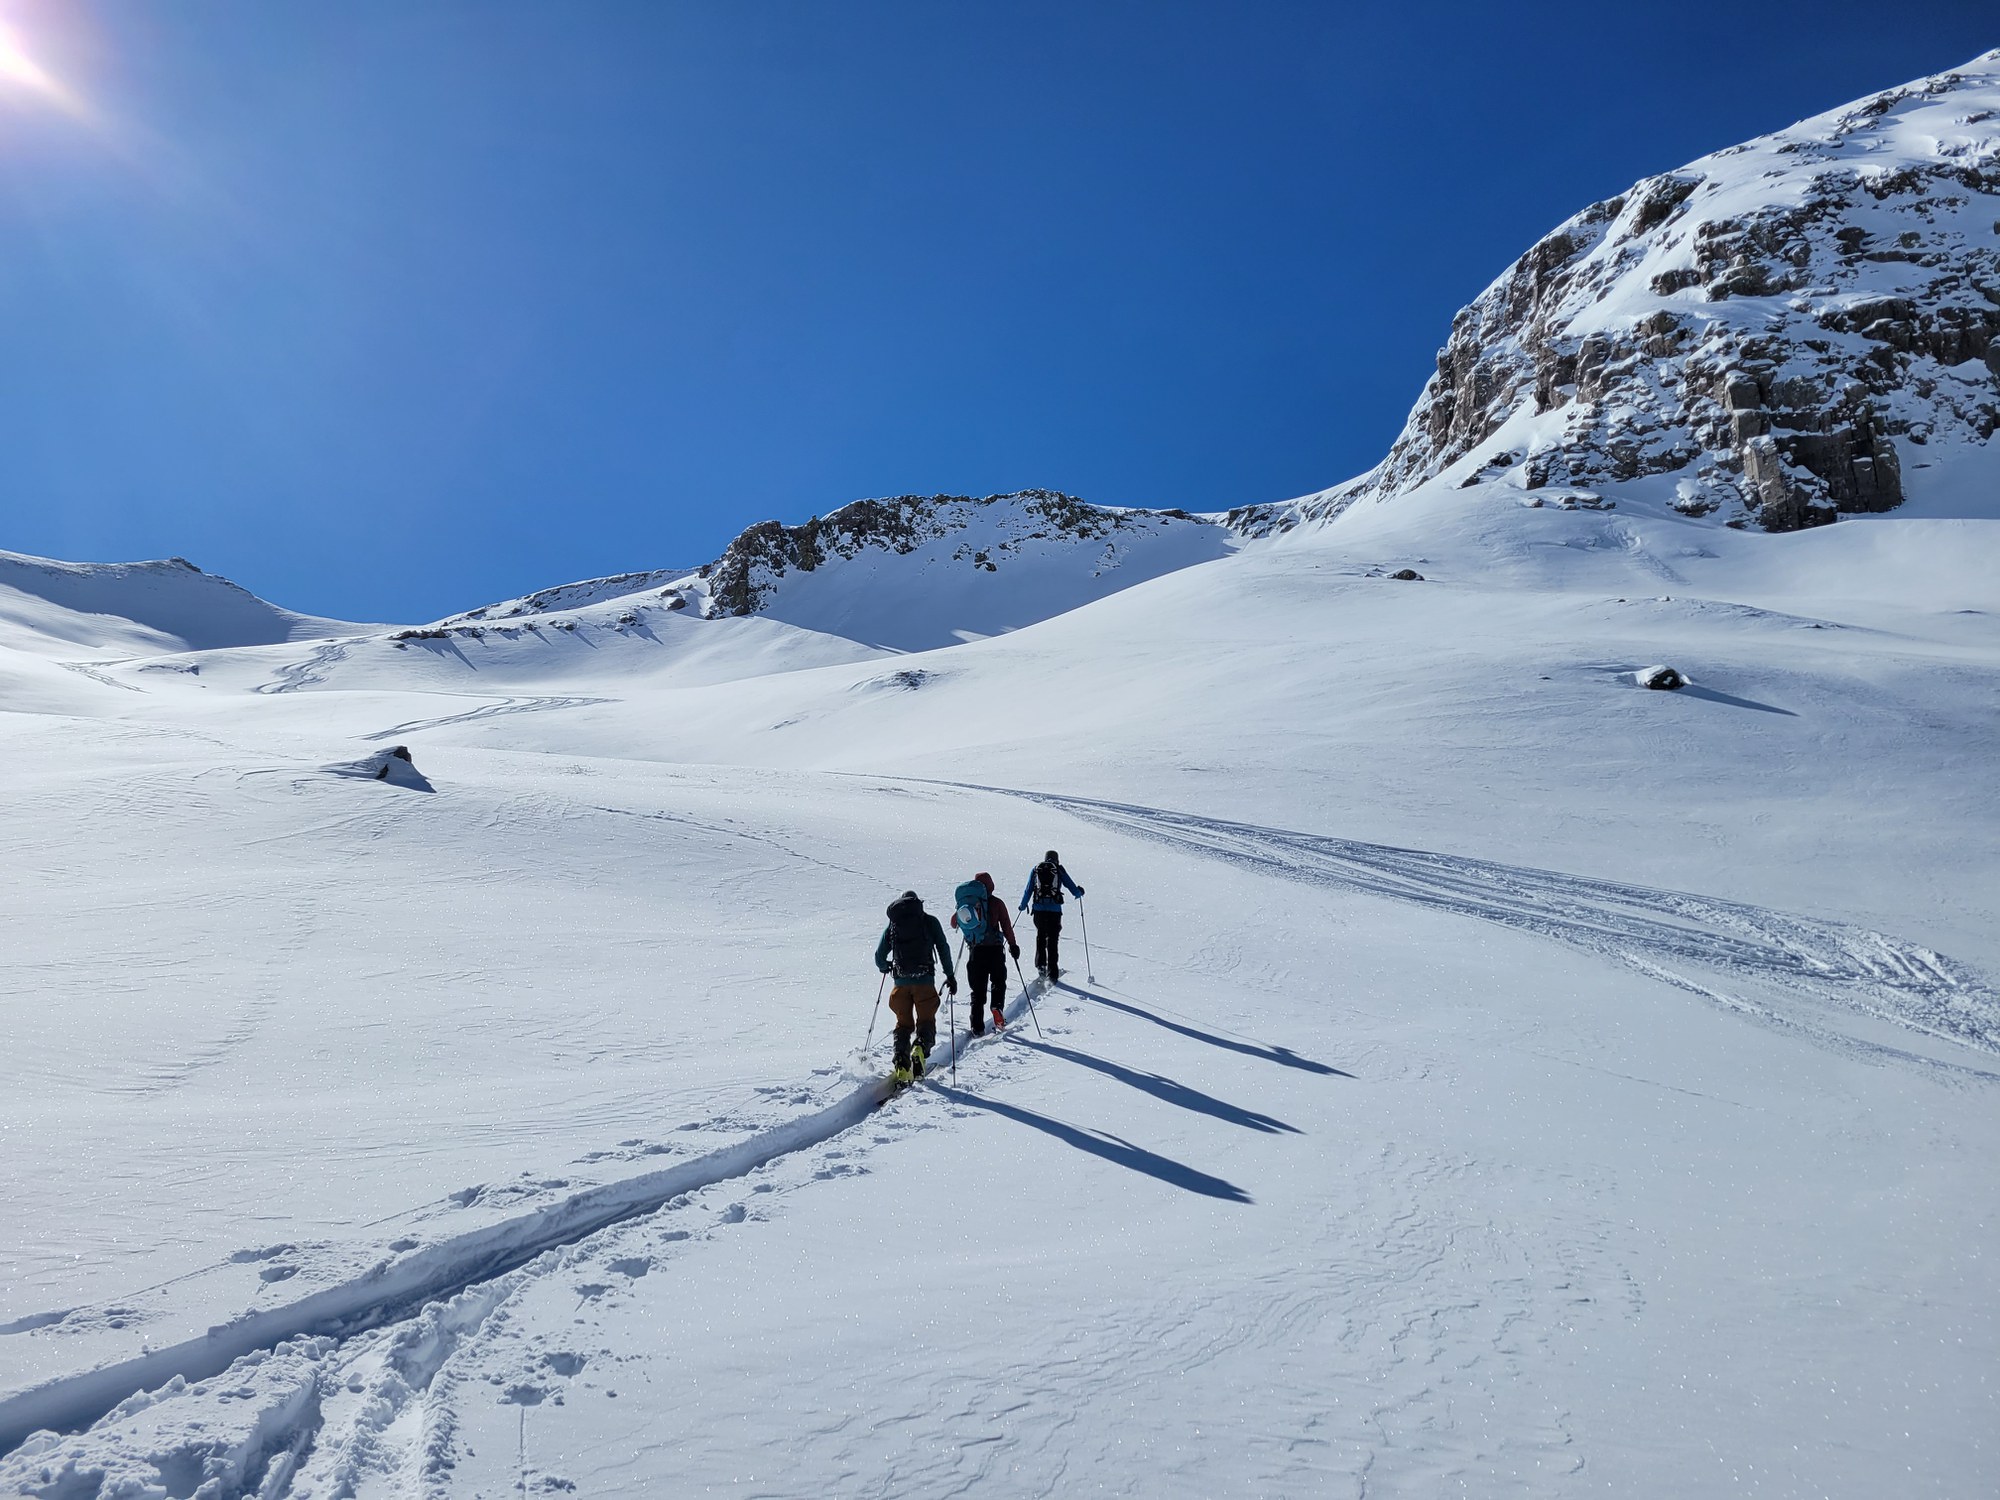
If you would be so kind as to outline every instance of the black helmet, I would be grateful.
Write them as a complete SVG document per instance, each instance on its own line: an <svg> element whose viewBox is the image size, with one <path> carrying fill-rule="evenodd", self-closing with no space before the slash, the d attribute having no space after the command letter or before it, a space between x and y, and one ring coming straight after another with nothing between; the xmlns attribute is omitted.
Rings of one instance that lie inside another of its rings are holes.
<svg viewBox="0 0 2000 1500"><path fill-rule="evenodd" d="M1059 863L1059 857L1056 850L1051 849L1046 852L1045 858L1047 862L1055 863Z"/></svg>

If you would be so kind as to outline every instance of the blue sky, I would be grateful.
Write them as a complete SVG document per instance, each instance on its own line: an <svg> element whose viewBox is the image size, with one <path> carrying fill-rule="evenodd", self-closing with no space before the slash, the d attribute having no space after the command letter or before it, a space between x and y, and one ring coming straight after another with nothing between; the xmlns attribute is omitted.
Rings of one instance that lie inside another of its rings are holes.
<svg viewBox="0 0 2000 1500"><path fill-rule="evenodd" d="M704 561L753 520L800 520L860 496L1052 486L1104 503L1220 508L1312 491L1369 467L1394 437L1458 308L1555 222L1639 177L2000 45L1990 4L1765 4L1715 12L1674 4L1341 4L1263 0L940 3L936 0L356 0L0 0L0 19L73 99L0 82L0 548L90 561L181 554L287 606L354 619L418 620L575 577Z"/></svg>

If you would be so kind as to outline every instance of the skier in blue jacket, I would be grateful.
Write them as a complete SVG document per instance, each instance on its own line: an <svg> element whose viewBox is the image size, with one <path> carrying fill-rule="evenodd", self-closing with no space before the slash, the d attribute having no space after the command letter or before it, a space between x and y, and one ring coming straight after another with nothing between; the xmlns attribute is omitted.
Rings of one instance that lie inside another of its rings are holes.
<svg viewBox="0 0 2000 1500"><path fill-rule="evenodd" d="M1085 891L1074 882L1061 864L1057 851L1051 849L1031 871L1020 902L1020 910L1027 913L1031 905L1036 934L1036 965L1038 972L1052 981L1060 978L1058 950L1064 900L1062 892L1065 887L1081 900Z"/></svg>

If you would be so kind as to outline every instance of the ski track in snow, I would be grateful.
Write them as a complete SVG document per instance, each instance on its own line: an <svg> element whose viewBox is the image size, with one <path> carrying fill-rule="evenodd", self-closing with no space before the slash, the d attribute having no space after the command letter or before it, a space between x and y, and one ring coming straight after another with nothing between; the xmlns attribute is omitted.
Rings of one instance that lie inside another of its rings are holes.
<svg viewBox="0 0 2000 1500"><path fill-rule="evenodd" d="M336 1455L333 1488L310 1492L352 1496L363 1474L396 1474L399 1494L443 1495L449 1491L450 1407L433 1408L429 1394L460 1343L516 1292L592 1253L602 1232L824 1144L872 1118L895 1095L886 1080L872 1076L830 1100L807 1089L766 1090L820 1108L777 1124L716 1119L700 1128L749 1128L752 1133L717 1151L641 1175L594 1186L512 1219L429 1244L400 1242L395 1253L349 1281L312 1290L295 1301L247 1313L199 1337L44 1384L0 1401L0 1487L65 1499L97 1495L111 1479L106 1473L37 1462L57 1445L35 1433L74 1431L137 1417L189 1393L207 1396L221 1382L254 1420L249 1439L219 1435L200 1413L190 1416L182 1439L126 1455L142 1471L222 1478L215 1498L294 1494L293 1474L320 1447ZM344 1390L366 1394L335 1443L321 1443L325 1403ZM941 1031L931 1077L941 1084L970 1034ZM67 1313L7 1326L9 1333L66 1319ZM1025 1020L1028 1000L1016 996L1009 1018ZM590 1282L581 1293L590 1302L610 1288ZM739 1204L722 1222L740 1223L747 1215ZM850 1169L814 1172L815 1182ZM1037 980L1030 999L1047 989Z"/></svg>
<svg viewBox="0 0 2000 1500"><path fill-rule="evenodd" d="M254 692L267 695L302 690L325 680L325 669L346 659L352 641L334 641L317 646L306 660L281 666L277 669L278 675L273 681L256 686Z"/></svg>
<svg viewBox="0 0 2000 1500"><path fill-rule="evenodd" d="M458 714L408 721L363 737L366 741L377 742L391 739L399 735L478 721L506 715L583 707L614 702L618 700L596 697L548 695L506 697Z"/></svg>
<svg viewBox="0 0 2000 1500"><path fill-rule="evenodd" d="M57 661L57 666L103 685L133 692L145 691L136 685L121 681L98 669L101 666L114 664L108 663L91 664L69 661Z"/></svg>
<svg viewBox="0 0 2000 1500"><path fill-rule="evenodd" d="M1899 1060L1964 1078L2000 1082L2000 1070L1926 1055L1837 1029L1837 1021L1860 1014L2000 1058L2000 996L1965 965L1923 946L1868 929L1723 899L1458 856L1259 826L1111 801L952 783L937 783L1024 798L1124 832L1291 880L1396 900L1536 933L1635 970L1763 1025L1876 1060ZM1791 997L1765 1003L1718 989L1680 972L1674 965L1696 965Z"/></svg>

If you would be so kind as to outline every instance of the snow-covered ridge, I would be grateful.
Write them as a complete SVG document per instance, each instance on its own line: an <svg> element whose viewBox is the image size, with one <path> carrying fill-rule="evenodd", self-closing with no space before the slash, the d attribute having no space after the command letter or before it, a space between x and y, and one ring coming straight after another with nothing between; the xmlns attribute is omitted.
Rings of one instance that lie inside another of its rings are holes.
<svg viewBox="0 0 2000 1500"><path fill-rule="evenodd" d="M109 649L156 652L276 644L366 631L369 627L304 615L277 607L224 578L208 574L183 558L116 564L72 563L0 551L0 627L13 626L8 643L30 650Z"/></svg>
<svg viewBox="0 0 2000 1500"><path fill-rule="evenodd" d="M1391 451L1370 475L1285 507L1258 507L1230 518L1253 532L1332 515L1359 498L1396 496L1440 477L1466 487L1492 483L1587 505L1627 482L1665 476L1664 501L1683 514L1783 531L1900 504L1912 489L1912 470L1949 468L1985 444L2000 422L2000 51L1962 68L1893 89L1638 183L1625 193L1584 209L1534 246L1456 317L1436 369Z"/></svg>
<svg viewBox="0 0 2000 1500"><path fill-rule="evenodd" d="M761 611L791 572L809 572L838 561L850 561L869 549L907 556L924 544L951 540L950 561L994 573L1033 542L1128 544L1152 532L1173 527L1214 528L1217 522L1179 510L1120 510L1097 506L1056 491L1035 489L980 498L953 495L907 496L856 501L797 527L771 521L746 529L704 574L709 579L713 613L744 615Z"/></svg>
<svg viewBox="0 0 2000 1500"><path fill-rule="evenodd" d="M670 597L677 593L672 586L687 579L694 569L664 569L621 574L547 588L510 600L469 610L440 621L439 625L455 625L482 621L511 619L580 609L657 589Z"/></svg>
<svg viewBox="0 0 2000 1500"><path fill-rule="evenodd" d="M1236 545L1234 529L1222 518L1172 509L1122 509L1095 505L1056 491L1035 489L980 497L944 494L859 500L795 526L771 519L743 530L715 561L691 571L653 570L563 585L451 617L432 628L458 632L487 622L563 613L626 599L714 620L760 616L882 648L921 649L1018 628L1167 572L1224 555Z"/></svg>

